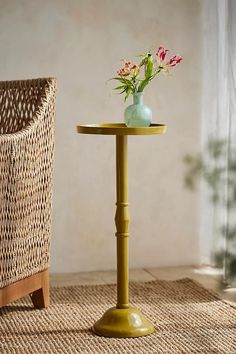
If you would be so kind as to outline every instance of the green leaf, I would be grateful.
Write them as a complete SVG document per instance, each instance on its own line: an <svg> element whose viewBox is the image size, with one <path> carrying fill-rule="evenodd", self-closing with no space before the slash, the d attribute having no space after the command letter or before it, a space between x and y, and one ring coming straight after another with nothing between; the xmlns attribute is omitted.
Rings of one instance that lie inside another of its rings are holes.
<svg viewBox="0 0 236 354"><path fill-rule="evenodd" d="M114 90L118 90L123 89L127 86L124 85L120 85L122 86L119 86L113 89Z"/></svg>
<svg viewBox="0 0 236 354"><path fill-rule="evenodd" d="M124 93L125 91L126 93L126 87L124 90L119 93L120 94Z"/></svg>
<svg viewBox="0 0 236 354"><path fill-rule="evenodd" d="M123 83L130 86L131 84L132 86L132 82L128 79L123 78L119 77L115 77L111 79L113 79L121 82L122 83Z"/></svg>
<svg viewBox="0 0 236 354"><path fill-rule="evenodd" d="M125 99L124 100L126 101L132 91L133 90L129 87L127 87L126 92Z"/></svg>
<svg viewBox="0 0 236 354"><path fill-rule="evenodd" d="M152 76L153 72L154 66L153 62L152 57L148 57L146 62L145 69L145 78L150 78Z"/></svg>
<svg viewBox="0 0 236 354"><path fill-rule="evenodd" d="M149 78L145 78L145 79L141 81L140 85L138 86L138 90L136 91L140 92L143 92L144 89L148 84L151 79Z"/></svg>

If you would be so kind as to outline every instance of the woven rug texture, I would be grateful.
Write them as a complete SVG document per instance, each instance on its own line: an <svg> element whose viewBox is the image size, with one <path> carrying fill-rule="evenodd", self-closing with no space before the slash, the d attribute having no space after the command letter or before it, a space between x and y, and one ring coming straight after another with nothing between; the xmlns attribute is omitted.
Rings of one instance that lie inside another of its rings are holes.
<svg viewBox="0 0 236 354"><path fill-rule="evenodd" d="M127 354L136 353L149 354L153 353L160 354L188 354L192 353L209 354L236 354L236 306L222 300L215 294L205 289L197 283L189 279L183 279L175 281L156 281L144 283L130 283L130 294L131 304L137 307L154 323L156 332L150 336L124 339L106 338L97 336L90 330L93 323L100 318L104 311L116 304L116 285L108 285L79 286L51 288L51 304L49 308L41 310L34 310L28 297L0 309L0 354L39 354L43 353L52 354L72 354L76 353L91 354L109 353L114 354L118 353Z"/></svg>

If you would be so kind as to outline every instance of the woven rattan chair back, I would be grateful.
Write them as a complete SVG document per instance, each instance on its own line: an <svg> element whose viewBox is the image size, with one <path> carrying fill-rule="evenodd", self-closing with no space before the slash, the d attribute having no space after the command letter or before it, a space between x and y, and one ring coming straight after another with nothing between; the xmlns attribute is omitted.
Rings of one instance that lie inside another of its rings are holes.
<svg viewBox="0 0 236 354"><path fill-rule="evenodd" d="M0 289L6 289L9 285L13 286L20 281L47 270L49 265L49 255L51 223L52 180L54 145L55 93L56 89L56 79L38 79L19 81L10 81L0 82ZM0 294L0 307L1 305L1 292ZM5 304L2 298L2 305Z"/></svg>

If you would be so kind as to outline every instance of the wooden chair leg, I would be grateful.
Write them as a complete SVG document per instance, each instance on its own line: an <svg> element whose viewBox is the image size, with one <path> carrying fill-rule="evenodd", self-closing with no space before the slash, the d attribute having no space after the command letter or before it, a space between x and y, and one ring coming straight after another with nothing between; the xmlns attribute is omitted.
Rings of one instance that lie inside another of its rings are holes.
<svg viewBox="0 0 236 354"><path fill-rule="evenodd" d="M11 284L5 287L0 289L0 308L18 299L27 295L31 294L31 298L35 308L43 308L49 306L49 277L48 270L40 272Z"/></svg>
<svg viewBox="0 0 236 354"><path fill-rule="evenodd" d="M39 309L48 307L50 302L49 293L49 282L48 273L46 273L44 277L42 279L42 287L31 294L31 299L35 308Z"/></svg>

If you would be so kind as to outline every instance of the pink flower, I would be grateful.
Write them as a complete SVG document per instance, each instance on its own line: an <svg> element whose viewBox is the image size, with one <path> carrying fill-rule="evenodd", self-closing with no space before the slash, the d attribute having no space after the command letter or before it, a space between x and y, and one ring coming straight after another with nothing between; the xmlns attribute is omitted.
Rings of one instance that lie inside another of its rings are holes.
<svg viewBox="0 0 236 354"><path fill-rule="evenodd" d="M130 74L130 70L126 68L122 68L118 70L117 73L119 76L124 77L129 75Z"/></svg>
<svg viewBox="0 0 236 354"><path fill-rule="evenodd" d="M117 73L119 76L124 77L131 75L133 78L133 76L137 76L140 71L140 66L131 62L132 61L126 61L125 59L121 60L124 62L124 67L118 70Z"/></svg>
<svg viewBox="0 0 236 354"><path fill-rule="evenodd" d="M131 62L124 59L121 60L124 62L124 66L125 68L129 68L131 66Z"/></svg>
<svg viewBox="0 0 236 354"><path fill-rule="evenodd" d="M183 60L184 59L180 56L174 55L166 64L166 66L173 67L175 66Z"/></svg>
<svg viewBox="0 0 236 354"><path fill-rule="evenodd" d="M130 72L131 76L135 77L139 74L140 70L140 66L136 64L132 64L134 65L132 66Z"/></svg>
<svg viewBox="0 0 236 354"><path fill-rule="evenodd" d="M157 56L160 60L162 62L164 61L168 51L170 50L166 49L162 46L160 46L157 51L156 54Z"/></svg>

